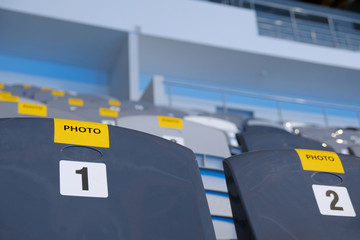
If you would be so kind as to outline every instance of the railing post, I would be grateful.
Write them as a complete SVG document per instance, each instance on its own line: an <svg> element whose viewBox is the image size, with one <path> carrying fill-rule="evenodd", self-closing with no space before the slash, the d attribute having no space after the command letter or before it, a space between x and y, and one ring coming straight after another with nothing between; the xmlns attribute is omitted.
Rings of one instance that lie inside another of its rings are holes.
<svg viewBox="0 0 360 240"><path fill-rule="evenodd" d="M283 118L282 113L281 105L280 101L276 101L277 107L278 116L279 122L283 122Z"/></svg>
<svg viewBox="0 0 360 240"><path fill-rule="evenodd" d="M168 84L168 104L171 108L173 106L172 99L172 88L170 84Z"/></svg>
<svg viewBox="0 0 360 240"><path fill-rule="evenodd" d="M358 119L359 123L358 121L359 125L359 129L360 127L360 111L357 111Z"/></svg>
<svg viewBox="0 0 360 240"><path fill-rule="evenodd" d="M289 11L290 11L290 15L292 27L293 32L294 36L295 39L293 40L299 40L298 32L297 27L295 14L293 8L290 8Z"/></svg>
<svg viewBox="0 0 360 240"><path fill-rule="evenodd" d="M224 92L222 92L222 98L223 112L226 113L227 111L226 100L226 96Z"/></svg>
<svg viewBox="0 0 360 240"><path fill-rule="evenodd" d="M326 18L328 19L329 28L332 36L333 41L333 45L336 49L338 46L336 38L336 31L333 20L331 17Z"/></svg>
<svg viewBox="0 0 360 240"><path fill-rule="evenodd" d="M325 127L328 127L329 125L328 119L328 115L326 109L326 107L322 107L324 119Z"/></svg>

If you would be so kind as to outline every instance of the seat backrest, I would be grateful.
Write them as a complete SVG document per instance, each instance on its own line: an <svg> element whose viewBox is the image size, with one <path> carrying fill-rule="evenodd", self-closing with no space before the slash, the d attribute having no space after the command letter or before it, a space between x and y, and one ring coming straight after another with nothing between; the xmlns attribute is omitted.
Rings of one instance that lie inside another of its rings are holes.
<svg viewBox="0 0 360 240"><path fill-rule="evenodd" d="M88 119L89 121L107 124L116 126L116 123L118 115L118 111L113 109L101 107L83 107L75 110L74 113L78 116Z"/></svg>
<svg viewBox="0 0 360 240"><path fill-rule="evenodd" d="M85 118L80 116L79 116L67 111L46 106L45 104L40 103L33 100L29 100L20 98L18 102L14 102L0 101L0 118L28 117L38 117L55 118L60 117L65 119L80 120L89 120Z"/></svg>
<svg viewBox="0 0 360 240"><path fill-rule="evenodd" d="M210 116L202 116L198 115L192 116L193 115L184 117L186 120L202 124L211 127L218 129L226 133L228 137L230 145L233 146L238 147L239 145L235 137L239 130L236 124L230 121L225 119L221 119L220 117Z"/></svg>
<svg viewBox="0 0 360 240"><path fill-rule="evenodd" d="M224 160L224 168L238 239L357 239L360 235L360 230L358 226L360 209L360 189L357 185L360 179L360 158L352 156L338 154L334 152L302 149L280 150L250 152L232 157Z"/></svg>
<svg viewBox="0 0 360 240"><path fill-rule="evenodd" d="M237 134L237 138L241 146L243 152L247 152L265 150L280 149L284 149L305 148L319 150L328 150L332 152L333 148L329 146L315 140L294 135L284 131L275 129L273 132L269 131L264 132L262 131L258 131L252 127L252 130L245 131L241 133Z"/></svg>
<svg viewBox="0 0 360 240"><path fill-rule="evenodd" d="M214 232L202 182L193 152L186 148L161 138L133 130L96 123L58 119L13 118L15 119L0 119L0 188L2 195L0 202L2 209L0 217L0 239L157 239L215 239Z"/></svg>
<svg viewBox="0 0 360 240"><path fill-rule="evenodd" d="M221 131L213 128L179 118L165 116L147 115L137 115L133 116L119 117L117 121L119 126L133 129L145 132L168 139L172 141L176 141L181 144L189 148L196 153L211 155L225 158L230 156L230 151L228 145L228 141L225 134Z"/></svg>

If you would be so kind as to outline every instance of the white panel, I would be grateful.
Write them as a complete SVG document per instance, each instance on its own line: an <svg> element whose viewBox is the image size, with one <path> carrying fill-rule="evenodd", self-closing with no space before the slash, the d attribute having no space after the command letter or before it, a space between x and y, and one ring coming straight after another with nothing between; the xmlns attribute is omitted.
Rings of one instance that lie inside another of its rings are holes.
<svg viewBox="0 0 360 240"><path fill-rule="evenodd" d="M214 220L213 218L213 223L216 236L217 239L237 239L236 230L235 231L235 226L233 223L225 221L217 220L218 219Z"/></svg>
<svg viewBox="0 0 360 240"><path fill-rule="evenodd" d="M228 197L222 196L216 194L206 193L206 197L208 202L211 215L227 217L232 217L232 213L231 208L230 201Z"/></svg>
<svg viewBox="0 0 360 240"><path fill-rule="evenodd" d="M205 175L201 175L205 191L206 190L210 190L224 192L228 192L225 178L216 177L216 176Z"/></svg>

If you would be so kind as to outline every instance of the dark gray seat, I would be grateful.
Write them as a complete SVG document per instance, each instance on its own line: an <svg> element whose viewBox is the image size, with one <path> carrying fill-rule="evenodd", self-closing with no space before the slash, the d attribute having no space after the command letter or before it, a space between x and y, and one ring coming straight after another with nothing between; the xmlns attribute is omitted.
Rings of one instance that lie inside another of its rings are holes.
<svg viewBox="0 0 360 240"><path fill-rule="evenodd" d="M14 96L16 96L28 98L33 98L36 92L40 92L41 90L39 87L33 86L29 84L16 84L14 85L6 85L3 90L5 91L9 91Z"/></svg>
<svg viewBox="0 0 360 240"><path fill-rule="evenodd" d="M360 205L360 189L357 184L360 179L360 159L352 156L337 154L333 152L308 150L303 150L301 154L294 150L274 150L270 151L263 151L251 152L229 158L224 160L224 168L238 239L358 239L360 235L359 221ZM316 162L321 162L318 166Z"/></svg>
<svg viewBox="0 0 360 240"><path fill-rule="evenodd" d="M13 118L15 119L0 119L0 190L2 194L0 201L2 208L0 218L0 239L97 239L195 239L215 239L214 231L200 175L193 152L188 149L164 139L129 129L88 122L53 119Z"/></svg>
<svg viewBox="0 0 360 240"><path fill-rule="evenodd" d="M294 135L281 129L263 126L256 127L252 126L251 128L239 134L237 134L237 138L242 148L242 152L247 152L264 150L279 149L287 149L302 148L320 150L327 150L332 152L333 148L329 146L315 140Z"/></svg>
<svg viewBox="0 0 360 240"><path fill-rule="evenodd" d="M224 132L217 129L183 119L164 116L148 115L136 115L132 116L118 117L118 125L124 127L141 131L174 141L189 148L196 153L198 164L202 169L202 174L206 168L208 172L217 172L217 175L222 175L222 160L230 155L227 138ZM230 209L230 204L226 189L216 189L221 183L221 178L216 178L210 179L206 176L202 175L203 180L206 180L204 184L216 235L217 239L232 239L236 237L235 229Z"/></svg>
<svg viewBox="0 0 360 240"><path fill-rule="evenodd" d="M39 117L56 118L60 118L76 120L88 120L88 119L74 114L70 112L50 107L43 104L30 99L20 98L18 102L12 102L0 101L0 118L4 118L27 117ZM23 109L23 111L20 110Z"/></svg>

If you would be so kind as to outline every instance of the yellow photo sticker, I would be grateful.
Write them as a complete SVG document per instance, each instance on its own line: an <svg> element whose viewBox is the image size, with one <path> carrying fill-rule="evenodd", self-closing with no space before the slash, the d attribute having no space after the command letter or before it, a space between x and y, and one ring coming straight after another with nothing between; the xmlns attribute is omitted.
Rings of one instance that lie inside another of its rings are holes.
<svg viewBox="0 0 360 240"><path fill-rule="evenodd" d="M16 96L0 95L0 101L13 102L17 102L19 101L19 97Z"/></svg>
<svg viewBox="0 0 360 240"><path fill-rule="evenodd" d="M60 119L54 119L54 142L57 143L70 144L99 147L109 148L109 136L108 125L99 123L72 120Z"/></svg>
<svg viewBox="0 0 360 240"><path fill-rule="evenodd" d="M335 152L315 150L299 149L295 149L295 150L299 156L300 159L303 167L303 170L314 171L318 171L338 173L344 173L344 170L341 161L339 157Z"/></svg>
<svg viewBox="0 0 360 240"><path fill-rule="evenodd" d="M47 87L43 87L42 86L41 91L51 91L51 89Z"/></svg>
<svg viewBox="0 0 360 240"><path fill-rule="evenodd" d="M108 104L111 106L120 106L121 104L122 103L118 100L108 100Z"/></svg>
<svg viewBox="0 0 360 240"><path fill-rule="evenodd" d="M72 106L83 106L84 104L83 100L78 98L68 98L68 104Z"/></svg>
<svg viewBox="0 0 360 240"><path fill-rule="evenodd" d="M36 104L28 103L18 102L18 113L21 114L29 115L46 117L47 115L47 106L45 105Z"/></svg>
<svg viewBox="0 0 360 240"><path fill-rule="evenodd" d="M58 90L53 90L52 93L53 96L62 97L64 97L65 93L64 91Z"/></svg>
<svg viewBox="0 0 360 240"><path fill-rule="evenodd" d="M0 89L4 89L5 85L2 83L0 83Z"/></svg>
<svg viewBox="0 0 360 240"><path fill-rule="evenodd" d="M23 88L25 89L29 89L32 88L32 85L28 84L23 84Z"/></svg>
<svg viewBox="0 0 360 240"><path fill-rule="evenodd" d="M159 122L159 126L162 127L170 128L183 129L183 123L181 118L170 117L166 116L157 116Z"/></svg>
<svg viewBox="0 0 360 240"><path fill-rule="evenodd" d="M0 96L12 96L11 92L5 91L0 91Z"/></svg>
<svg viewBox="0 0 360 240"><path fill-rule="evenodd" d="M115 110L110 109L106 108L99 108L99 115L101 116L108 117L112 117L117 118L118 116L118 112Z"/></svg>

